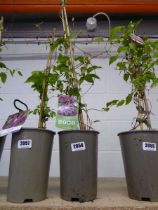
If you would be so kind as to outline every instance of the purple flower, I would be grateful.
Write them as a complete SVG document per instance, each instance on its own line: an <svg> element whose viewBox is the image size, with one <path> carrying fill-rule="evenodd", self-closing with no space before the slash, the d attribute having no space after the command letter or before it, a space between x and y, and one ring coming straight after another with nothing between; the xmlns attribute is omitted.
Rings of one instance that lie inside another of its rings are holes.
<svg viewBox="0 0 158 210"><path fill-rule="evenodd" d="M67 101L67 96L60 96L59 99L59 103L61 104L65 104Z"/></svg>
<svg viewBox="0 0 158 210"><path fill-rule="evenodd" d="M69 100L70 102L70 104L74 104L77 103L77 98L73 96L71 96Z"/></svg>
<svg viewBox="0 0 158 210"><path fill-rule="evenodd" d="M72 96L63 95L65 96L61 95L63 96L59 96L59 102L61 105L65 105L77 103L77 101L76 97Z"/></svg>
<svg viewBox="0 0 158 210"><path fill-rule="evenodd" d="M76 116L78 112L77 113L77 108L72 105L68 105L70 106L60 106L58 110L58 114L60 115L67 116Z"/></svg>
<svg viewBox="0 0 158 210"><path fill-rule="evenodd" d="M132 40L133 41L141 45L145 44L144 43L143 39L140 37L134 34L131 34L130 37Z"/></svg>

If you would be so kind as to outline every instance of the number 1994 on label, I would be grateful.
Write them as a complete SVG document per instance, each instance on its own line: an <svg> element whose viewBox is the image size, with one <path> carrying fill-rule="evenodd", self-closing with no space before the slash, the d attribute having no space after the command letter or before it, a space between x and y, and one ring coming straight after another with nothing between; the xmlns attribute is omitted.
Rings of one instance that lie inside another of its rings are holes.
<svg viewBox="0 0 158 210"><path fill-rule="evenodd" d="M71 149L73 152L78 151L82 151L86 149L85 144L85 142L75 142L77 143L72 143L71 145Z"/></svg>

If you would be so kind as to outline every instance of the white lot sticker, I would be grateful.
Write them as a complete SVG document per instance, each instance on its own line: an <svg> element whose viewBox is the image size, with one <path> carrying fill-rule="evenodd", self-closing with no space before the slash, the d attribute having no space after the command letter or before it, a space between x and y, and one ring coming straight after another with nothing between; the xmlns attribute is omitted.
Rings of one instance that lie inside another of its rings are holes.
<svg viewBox="0 0 158 210"><path fill-rule="evenodd" d="M32 148L32 140L30 139L26 139L22 140L19 140L18 143L18 149L28 149Z"/></svg>
<svg viewBox="0 0 158 210"><path fill-rule="evenodd" d="M86 149L85 144L85 142L75 142L77 143L73 143L72 142L71 147L72 152L78 151L82 151Z"/></svg>
<svg viewBox="0 0 158 210"><path fill-rule="evenodd" d="M157 151L156 147L156 143L148 142L144 142L142 143L143 149L143 150L148 151Z"/></svg>

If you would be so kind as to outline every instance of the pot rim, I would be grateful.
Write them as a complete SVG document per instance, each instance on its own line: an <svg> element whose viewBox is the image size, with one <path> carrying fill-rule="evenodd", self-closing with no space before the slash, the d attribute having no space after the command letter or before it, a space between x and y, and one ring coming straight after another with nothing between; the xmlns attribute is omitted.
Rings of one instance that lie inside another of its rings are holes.
<svg viewBox="0 0 158 210"><path fill-rule="evenodd" d="M74 133L78 132L81 133L94 133L99 134L99 132L95 130L84 130L77 129L73 130L63 130L58 132L58 134L71 133L69 132Z"/></svg>
<svg viewBox="0 0 158 210"><path fill-rule="evenodd" d="M130 133L128 134L137 133L145 133L158 132L158 130L154 129L150 129L152 130L132 130L120 132L116 135L118 136L123 134L127 134Z"/></svg>
<svg viewBox="0 0 158 210"><path fill-rule="evenodd" d="M53 131L48 129L41 128L27 127L23 127L18 131L25 130L34 130L45 131L53 133L55 135L57 133Z"/></svg>

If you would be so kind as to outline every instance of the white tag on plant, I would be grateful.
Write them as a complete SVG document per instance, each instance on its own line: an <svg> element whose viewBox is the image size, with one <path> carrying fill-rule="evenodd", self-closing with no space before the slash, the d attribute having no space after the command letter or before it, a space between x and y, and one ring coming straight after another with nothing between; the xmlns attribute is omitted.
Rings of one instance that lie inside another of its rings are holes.
<svg viewBox="0 0 158 210"><path fill-rule="evenodd" d="M1 138L3 136L5 136L11 133L17 132L23 127L20 125L18 126L17 126L5 129L1 130L0 129L0 134Z"/></svg>
<svg viewBox="0 0 158 210"><path fill-rule="evenodd" d="M73 143L72 142L71 147L72 152L78 151L82 151L86 149L85 142L75 142L77 143Z"/></svg>
<svg viewBox="0 0 158 210"><path fill-rule="evenodd" d="M26 139L22 140L19 140L18 143L18 149L31 149L32 147L32 140L30 139Z"/></svg>
<svg viewBox="0 0 158 210"><path fill-rule="evenodd" d="M144 152L145 151L157 151L156 144L157 143L147 142L143 142L142 144Z"/></svg>

